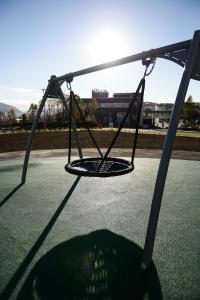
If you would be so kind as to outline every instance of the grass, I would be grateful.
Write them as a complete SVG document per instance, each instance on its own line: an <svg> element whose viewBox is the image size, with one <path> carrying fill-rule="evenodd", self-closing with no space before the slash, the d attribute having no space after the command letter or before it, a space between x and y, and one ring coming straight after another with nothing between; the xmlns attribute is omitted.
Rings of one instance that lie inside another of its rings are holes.
<svg viewBox="0 0 200 300"><path fill-rule="evenodd" d="M167 129L139 129L139 134L159 135L166 135L167 133ZM196 138L200 138L200 131L186 131L178 130L176 134L176 136L191 137ZM117 128L102 128L106 131L117 131ZM123 129L122 132L131 132L135 129ZM94 129L95 130L102 130L103 129Z"/></svg>
<svg viewBox="0 0 200 300"><path fill-rule="evenodd" d="M139 134L159 135L166 135L167 133L167 129L139 129ZM186 131L178 130L176 134L176 136L186 137L199 138L200 138L200 131ZM30 130L18 130L14 131L7 131L1 132L0 130L0 135L15 134L30 133ZM49 132L64 131L68 131L68 129L46 129L46 131L43 129L41 129L37 131L40 132ZM117 128L99 128L95 129L92 129L92 131L108 131L112 132L113 131L117 131ZM122 132L133 132L134 130L135 129L130 129L126 128L128 129L122 129ZM80 131L84 131L87 129L81 128L76 130Z"/></svg>

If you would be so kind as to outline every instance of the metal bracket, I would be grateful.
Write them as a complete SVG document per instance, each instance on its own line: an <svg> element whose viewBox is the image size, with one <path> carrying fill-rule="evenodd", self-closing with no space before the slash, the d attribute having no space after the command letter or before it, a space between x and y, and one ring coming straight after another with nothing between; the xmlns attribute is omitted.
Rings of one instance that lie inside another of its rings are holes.
<svg viewBox="0 0 200 300"><path fill-rule="evenodd" d="M200 42L199 40L197 54L195 58L195 62L192 70L191 78L196 80L200 81Z"/></svg>
<svg viewBox="0 0 200 300"><path fill-rule="evenodd" d="M188 49L183 49L185 50L181 50L173 52L166 53L162 55L157 56L160 58L162 58L167 59L171 61L176 63L181 66L184 67L186 62L187 57Z"/></svg>
<svg viewBox="0 0 200 300"><path fill-rule="evenodd" d="M55 82L53 81L49 89L49 92L47 98L60 98L59 90L58 89L58 85L56 81Z"/></svg>
<svg viewBox="0 0 200 300"><path fill-rule="evenodd" d="M160 58L168 59L169 60L176 63L181 66L184 67L185 67L186 61L187 61L188 49L184 49L178 51L166 53L158 56ZM199 45L197 53L198 53L195 60L194 66L191 73L191 79L198 80L200 81L200 46L200 42Z"/></svg>

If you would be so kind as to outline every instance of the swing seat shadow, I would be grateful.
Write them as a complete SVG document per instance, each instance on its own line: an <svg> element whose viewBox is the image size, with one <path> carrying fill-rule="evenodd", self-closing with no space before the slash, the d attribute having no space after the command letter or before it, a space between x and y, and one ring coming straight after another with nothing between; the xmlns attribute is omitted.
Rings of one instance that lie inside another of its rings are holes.
<svg viewBox="0 0 200 300"><path fill-rule="evenodd" d="M22 287L17 298L19 300L30 299L50 300L57 299L61 300L72 299L105 299L109 300L116 299L143 299L145 295L148 295L148 299L157 300L163 299L162 296L160 281L153 261L150 268L147 272L141 269L141 259L143 250L137 245L121 236L115 234L107 230L98 230L87 235L79 236L58 245L43 256L34 267Z"/></svg>

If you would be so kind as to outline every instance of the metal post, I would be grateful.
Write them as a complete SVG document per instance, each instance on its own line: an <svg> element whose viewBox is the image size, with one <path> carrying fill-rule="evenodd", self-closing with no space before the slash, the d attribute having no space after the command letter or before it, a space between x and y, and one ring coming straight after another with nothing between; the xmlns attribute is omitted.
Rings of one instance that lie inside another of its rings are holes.
<svg viewBox="0 0 200 300"><path fill-rule="evenodd" d="M30 132L29 138L27 143L26 152L25 154L23 168L21 180L22 183L25 183L27 170L29 158L31 148L33 139L38 122L42 112L44 106L47 98L48 96L49 91L53 81L54 81L55 77L56 76L51 76L51 78L47 87L46 92L45 92L43 97L36 115L32 125L31 134Z"/></svg>
<svg viewBox="0 0 200 300"><path fill-rule="evenodd" d="M45 103L44 106L44 131L46 131L46 114ZM44 96L45 90L44 88L40 90L44 91L43 92L43 96Z"/></svg>
<svg viewBox="0 0 200 300"><path fill-rule="evenodd" d="M184 72L181 80L176 99L172 113L168 130L162 154L158 172L153 196L146 237L141 267L144 269L148 269L151 263L152 256L155 238L160 209L168 168L172 150L173 143L175 138L177 128L180 114L184 101L188 87L195 61L197 55L200 42L200 31L196 31L193 37L188 54Z"/></svg>
<svg viewBox="0 0 200 300"><path fill-rule="evenodd" d="M77 132L76 126L73 117L72 119L72 125L74 137L76 142L79 155L80 158L83 158L82 151L79 139ZM65 108L67 112L69 112L69 108L65 98L62 91L61 87L60 87L58 83L58 90L62 101Z"/></svg>

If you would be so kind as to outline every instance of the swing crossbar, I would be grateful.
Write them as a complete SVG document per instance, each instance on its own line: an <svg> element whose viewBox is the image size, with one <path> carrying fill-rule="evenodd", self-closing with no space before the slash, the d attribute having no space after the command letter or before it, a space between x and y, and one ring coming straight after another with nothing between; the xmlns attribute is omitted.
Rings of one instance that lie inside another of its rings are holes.
<svg viewBox="0 0 200 300"><path fill-rule="evenodd" d="M165 54L170 53L177 52L183 50L188 50L190 46L191 42L191 40L187 40L185 41L153 49L129 56L106 63L101 64L70 73L60 76L56 77L54 80L58 81L62 84L64 81L71 82L73 79L75 77L91 73L121 65L129 63L147 59L150 58L155 58Z"/></svg>

